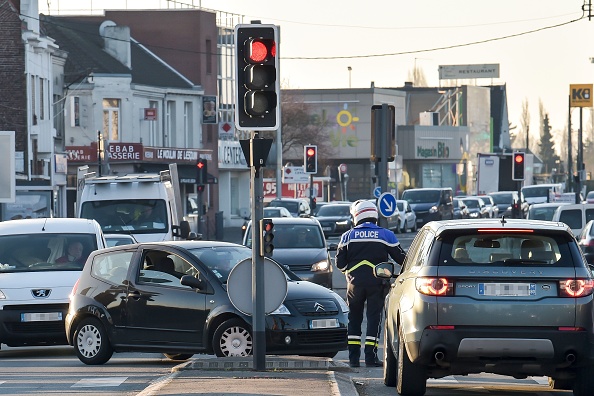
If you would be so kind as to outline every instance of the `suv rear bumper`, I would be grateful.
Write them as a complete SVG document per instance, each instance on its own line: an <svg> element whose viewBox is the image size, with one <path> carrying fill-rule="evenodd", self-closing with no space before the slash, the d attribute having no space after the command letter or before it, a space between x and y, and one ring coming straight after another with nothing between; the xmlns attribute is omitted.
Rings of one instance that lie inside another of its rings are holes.
<svg viewBox="0 0 594 396"><path fill-rule="evenodd" d="M555 328L506 328L502 327L485 329L478 327L465 327L452 330L439 330L425 329L422 334L421 341L407 343L407 348L412 361L419 364L429 365L433 364L444 367L452 365L468 365L484 372L499 372L500 370L492 371L484 367L505 362L510 365L535 366L542 366L546 365L556 368L575 367L594 363L594 342L591 335L585 331L561 331Z"/></svg>

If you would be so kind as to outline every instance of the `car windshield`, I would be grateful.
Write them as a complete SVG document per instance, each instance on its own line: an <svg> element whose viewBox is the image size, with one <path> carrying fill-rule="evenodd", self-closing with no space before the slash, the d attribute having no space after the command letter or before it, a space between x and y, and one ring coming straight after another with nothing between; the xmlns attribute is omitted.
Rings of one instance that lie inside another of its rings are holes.
<svg viewBox="0 0 594 396"><path fill-rule="evenodd" d="M318 211L317 216L339 216L346 217L350 216L350 206L346 205L325 205Z"/></svg>
<svg viewBox="0 0 594 396"><path fill-rule="evenodd" d="M528 218L530 219L551 221L556 210L558 206L537 207L531 206L528 213Z"/></svg>
<svg viewBox="0 0 594 396"><path fill-rule="evenodd" d="M281 217L281 214L280 209L270 209L264 208L263 212L263 216L266 217Z"/></svg>
<svg viewBox="0 0 594 396"><path fill-rule="evenodd" d="M493 201L491 197L489 196L480 196L480 198L484 201L485 205L490 206L493 204Z"/></svg>
<svg viewBox="0 0 594 396"><path fill-rule="evenodd" d="M439 201L440 197L440 190L408 190L404 192L402 198L412 204L423 203L435 203Z"/></svg>
<svg viewBox="0 0 594 396"><path fill-rule="evenodd" d="M228 279L229 274L236 265L243 260L252 258L252 253L251 249L240 246L221 246L217 247L210 247L189 249L189 252L193 255L211 270L223 284L226 284ZM281 267L288 279L299 280L299 278L294 274L281 265Z"/></svg>
<svg viewBox="0 0 594 396"><path fill-rule="evenodd" d="M294 201L284 201L280 200L278 201L271 201L268 206L272 206L283 207L287 209L290 213L295 213L295 214L299 212L299 203Z"/></svg>
<svg viewBox="0 0 594 396"><path fill-rule="evenodd" d="M404 209L404 204L401 202L397 202L397 207L400 212L402 212Z"/></svg>
<svg viewBox="0 0 594 396"><path fill-rule="evenodd" d="M479 201L477 200L463 200L464 204L469 208L479 208Z"/></svg>
<svg viewBox="0 0 594 396"><path fill-rule="evenodd" d="M495 204L511 204L513 201L513 195L511 194L495 194L491 196Z"/></svg>
<svg viewBox="0 0 594 396"><path fill-rule="evenodd" d="M315 226L310 224L281 224L275 223L273 229L274 239L273 244L275 249L284 249L288 248L297 249L312 249L310 248L320 249L325 247L325 240L319 226ZM251 232L252 228L250 227L248 236L246 239L246 246L251 247L252 245L252 236Z"/></svg>
<svg viewBox="0 0 594 396"><path fill-rule="evenodd" d="M0 236L0 273L7 272L30 272L64 270L81 270L89 254L97 248L96 236L92 234L65 234L32 234Z"/></svg>
<svg viewBox="0 0 594 396"><path fill-rule="evenodd" d="M496 262L512 266L535 263L562 266L566 263L573 265L573 260L563 260L562 257L571 257L570 250L566 238L556 235L536 235L530 233L486 233L473 233L466 235L458 235L450 237L444 237L442 252L443 256L441 262L445 264L458 265L462 264L475 265L486 265Z"/></svg>
<svg viewBox="0 0 594 396"><path fill-rule="evenodd" d="M537 187L526 187L522 188L522 192L524 196L524 197L528 198L537 197L548 197L551 187L545 187L539 186Z"/></svg>
<svg viewBox="0 0 594 396"><path fill-rule="evenodd" d="M167 232L168 226L166 205L164 200L156 200L152 199L140 200L127 200L115 200L93 201L84 202L81 209L81 217L98 221L104 233L128 233L132 231L136 234L145 233L163 233Z"/></svg>

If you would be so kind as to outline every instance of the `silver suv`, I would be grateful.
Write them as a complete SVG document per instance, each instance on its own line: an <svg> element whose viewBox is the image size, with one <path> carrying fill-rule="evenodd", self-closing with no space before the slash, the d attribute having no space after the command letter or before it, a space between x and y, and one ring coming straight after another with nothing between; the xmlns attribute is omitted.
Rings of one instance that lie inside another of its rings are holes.
<svg viewBox="0 0 594 396"><path fill-rule="evenodd" d="M573 390L575 396L591 395L594 388L593 274L568 226L562 223L516 219L484 219L475 221L463 220L431 222L422 228L409 249L402 268L392 263L382 263L375 267L375 276L383 278L396 278L386 299L384 382L388 386L396 386L399 395L424 395L427 379L475 373L489 373L524 378L528 376L548 376L552 387Z"/></svg>

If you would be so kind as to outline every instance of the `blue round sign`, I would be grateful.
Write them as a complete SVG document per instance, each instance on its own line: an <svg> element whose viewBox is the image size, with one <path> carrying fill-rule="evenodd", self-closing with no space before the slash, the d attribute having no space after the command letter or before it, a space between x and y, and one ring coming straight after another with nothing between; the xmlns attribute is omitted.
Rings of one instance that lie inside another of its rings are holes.
<svg viewBox="0 0 594 396"><path fill-rule="evenodd" d="M373 193L375 198L379 198L381 194L381 187L378 186L377 188L376 186Z"/></svg>
<svg viewBox="0 0 594 396"><path fill-rule="evenodd" d="M382 193L379 197L377 204L380 214L385 217L390 217L396 212L397 208L396 199L393 194L389 193Z"/></svg>

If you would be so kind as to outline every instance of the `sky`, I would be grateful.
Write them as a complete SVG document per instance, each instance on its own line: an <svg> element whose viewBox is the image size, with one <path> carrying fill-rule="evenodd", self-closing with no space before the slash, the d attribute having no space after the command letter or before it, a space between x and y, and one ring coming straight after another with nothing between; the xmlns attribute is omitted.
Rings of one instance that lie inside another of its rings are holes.
<svg viewBox="0 0 594 396"><path fill-rule="evenodd" d="M469 0L370 0L365 2L358 0L178 0L178 8L185 4L242 16L244 24L254 20L280 26L280 72L283 87L294 89L327 88L366 88L373 82L376 87L398 87L404 85L415 66L423 70L429 86L438 87L448 81L438 79L438 66L446 65L500 64L500 77L495 79L477 79L470 83L480 85L507 84L509 117L512 125L521 128L522 103L526 101L529 105L531 141L538 139L540 101L548 114L553 131L567 129L570 84L594 84L594 39L594 24L582 10L583 0L505 0L491 1ZM53 15L100 13L102 9L176 8L175 2L164 0L47 0L39 2L39 12ZM579 128L579 110L571 109L573 129ZM589 111L584 111L584 126L589 120Z"/></svg>

